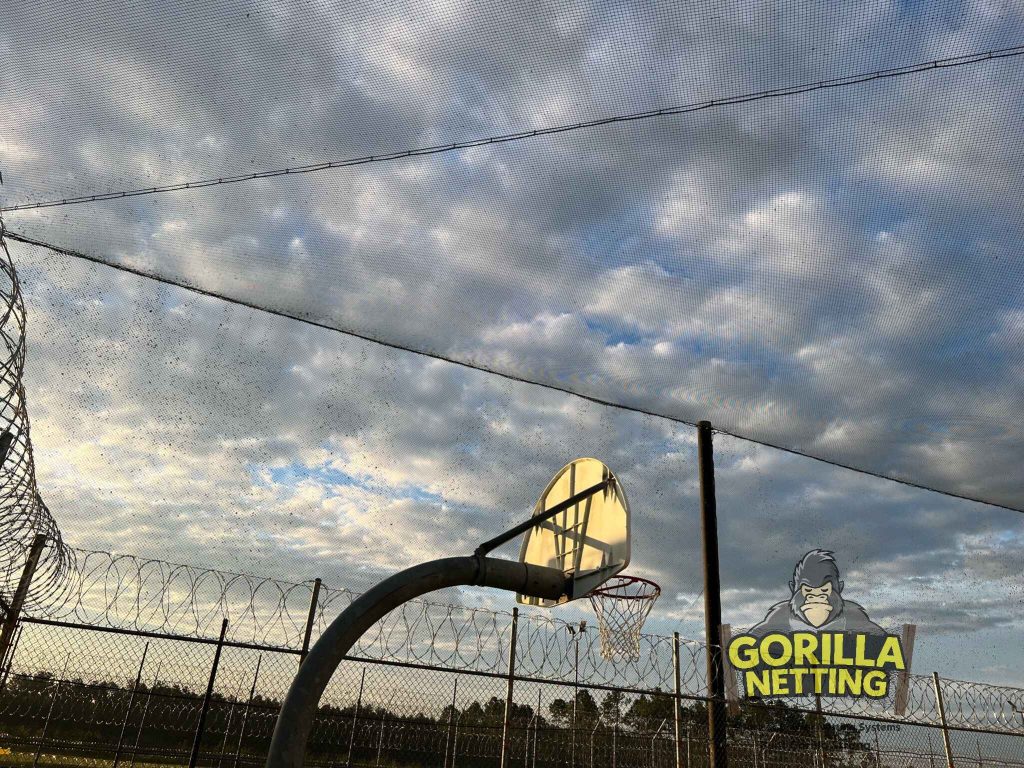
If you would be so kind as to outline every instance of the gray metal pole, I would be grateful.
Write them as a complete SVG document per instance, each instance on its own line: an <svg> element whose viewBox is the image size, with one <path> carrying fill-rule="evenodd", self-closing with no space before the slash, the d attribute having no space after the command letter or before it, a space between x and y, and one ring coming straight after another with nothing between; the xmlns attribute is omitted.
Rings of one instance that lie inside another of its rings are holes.
<svg viewBox="0 0 1024 768"><path fill-rule="evenodd" d="M506 694L502 735L501 759L500 764L501 768L508 768L510 757L511 724L515 673L517 647L518 607L514 607L512 615L508 670L506 685Z"/></svg>
<svg viewBox="0 0 1024 768"><path fill-rule="evenodd" d="M940 718L943 740L947 763L947 768L955 768L953 758L951 745L945 711L940 681L937 672L933 672L933 682L938 710Z"/></svg>
<svg viewBox="0 0 1024 768"><path fill-rule="evenodd" d="M680 648L680 636L678 632L673 632L673 639L674 695L673 702L673 708L675 743L675 768L683 768L682 759L682 742L681 691L681 671Z"/></svg>
<svg viewBox="0 0 1024 768"><path fill-rule="evenodd" d="M154 689L158 683L160 667L159 661L157 667L154 677L154 681L147 694L146 700L144 705L130 762L130 768L134 768L145 723Z"/></svg>
<svg viewBox="0 0 1024 768"><path fill-rule="evenodd" d="M449 749L452 745L452 729L455 718L455 713L457 705L458 677L456 676L454 680L452 702L451 708L449 715L446 733L445 753L444 757L443 768L449 768Z"/></svg>
<svg viewBox="0 0 1024 768"><path fill-rule="evenodd" d="M218 669L228 623L228 619L223 619L219 639L217 644L205 694L199 716L188 766L192 768L196 767L198 760L201 743L205 728L206 721Z"/></svg>
<svg viewBox="0 0 1024 768"><path fill-rule="evenodd" d="M118 768L120 762L123 745L130 716L134 702L140 683L150 642L146 641L134 685L130 695L116 749L113 764L113 768Z"/></svg>
<svg viewBox="0 0 1024 768"><path fill-rule="evenodd" d="M60 689L65 678L71 654L68 654L60 676L56 682L52 699L50 703L38 746L33 759L33 768L37 768L39 763L42 751L46 742L51 720L59 694Z"/></svg>
<svg viewBox="0 0 1024 768"><path fill-rule="evenodd" d="M456 768L457 750L459 729L459 725L461 721L462 713L456 718L453 739L451 768Z"/></svg>
<svg viewBox="0 0 1024 768"><path fill-rule="evenodd" d="M540 715L542 703L542 690L538 686L538 695L537 708L535 713L534 736L534 745L532 767L536 768L538 747L539 729Z"/></svg>
<svg viewBox="0 0 1024 768"><path fill-rule="evenodd" d="M364 688L366 670L365 665L361 671L360 683L356 705L353 712L352 726L351 727L349 748L346 760L346 768L351 768L355 736L361 705L362 696Z"/></svg>
<svg viewBox="0 0 1024 768"><path fill-rule="evenodd" d="M655 768L656 764L656 741L663 729L667 721L666 717L662 722L652 738L651 751L651 768Z"/></svg>
<svg viewBox="0 0 1024 768"><path fill-rule="evenodd" d="M725 684L720 630L721 622L721 606L717 516L713 446L713 430L710 421L701 421L698 425L698 462L704 574L705 627L707 650L707 675L710 698L708 705L709 756L711 768L727 768L727 750Z"/></svg>
<svg viewBox="0 0 1024 768"><path fill-rule="evenodd" d="M318 576L314 581L304 634L302 646L299 661L300 666L307 656L313 628L315 622L319 595L322 583L321 579Z"/></svg>
<svg viewBox="0 0 1024 768"><path fill-rule="evenodd" d="M253 680L251 686L250 693L243 711L239 735L233 762L233 768L238 768L241 750L246 729L248 716L256 691L262 659L262 652L258 657Z"/></svg>
<svg viewBox="0 0 1024 768"><path fill-rule="evenodd" d="M579 687L579 642L582 635L583 628L582 625L578 633L573 633L574 643L574 681L572 713L571 734L571 757L570 768L576 768L576 752L578 720L577 714Z"/></svg>
<svg viewBox="0 0 1024 768"><path fill-rule="evenodd" d="M501 589L535 597L557 599L566 593L566 577L561 570L475 555L440 559L412 567L390 577L357 598L330 624L312 647L293 680L278 716L266 762L266 768L301 768L313 720L321 697L337 667L366 630L393 609L412 599L441 588L471 584Z"/></svg>
<svg viewBox="0 0 1024 768"><path fill-rule="evenodd" d="M217 768L221 768L226 753L226 749L235 708L237 701L237 697L230 702L227 721L225 726L225 730L217 761ZM241 686L240 684L239 697L241 692Z"/></svg>
<svg viewBox="0 0 1024 768"><path fill-rule="evenodd" d="M20 577L7 614L0 629L0 668L4 667L14 636L31 582L46 542L46 537L41 534L37 534L34 539Z"/></svg>
<svg viewBox="0 0 1024 768"><path fill-rule="evenodd" d="M389 711L390 703L389 701L389 706L381 711L380 724L380 730L376 755L375 766L379 768L383 742L386 719L386 713Z"/></svg>

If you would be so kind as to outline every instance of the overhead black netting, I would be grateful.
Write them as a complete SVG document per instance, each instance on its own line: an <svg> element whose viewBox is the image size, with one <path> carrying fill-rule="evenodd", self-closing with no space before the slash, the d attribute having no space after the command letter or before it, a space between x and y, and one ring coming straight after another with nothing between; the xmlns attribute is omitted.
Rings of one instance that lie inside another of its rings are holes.
<svg viewBox="0 0 1024 768"><path fill-rule="evenodd" d="M31 239L276 312L689 423L704 419L733 434L947 492L1024 510L1022 340L1024 329L1021 121L1024 29L1019 4L993 1L972 3L601 3L505 4L493 2L311 7L276 4L192 8L67 4L8 10L3 37L3 205L8 229ZM357 166L79 204L33 207L79 197L183 184L354 158L368 161ZM382 162L371 157L511 135L518 140ZM687 105L700 110L531 136L550 129Z"/></svg>

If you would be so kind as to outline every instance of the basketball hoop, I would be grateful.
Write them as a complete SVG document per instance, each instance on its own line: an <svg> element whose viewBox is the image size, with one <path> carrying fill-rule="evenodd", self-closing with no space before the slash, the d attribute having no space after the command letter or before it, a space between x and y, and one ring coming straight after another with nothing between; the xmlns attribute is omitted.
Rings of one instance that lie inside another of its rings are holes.
<svg viewBox="0 0 1024 768"><path fill-rule="evenodd" d="M636 660L640 658L640 634L645 621L661 593L661 586L650 580L633 576L615 576L588 594L597 618L600 632L600 653L603 658L610 661L615 659Z"/></svg>

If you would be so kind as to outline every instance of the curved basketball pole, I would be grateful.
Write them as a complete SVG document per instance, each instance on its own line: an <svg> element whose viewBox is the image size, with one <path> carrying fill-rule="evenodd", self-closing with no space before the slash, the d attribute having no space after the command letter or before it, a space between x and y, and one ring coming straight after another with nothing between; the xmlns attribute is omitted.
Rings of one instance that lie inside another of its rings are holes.
<svg viewBox="0 0 1024 768"><path fill-rule="evenodd" d="M321 697L338 666L365 631L391 611L410 600L442 588L465 585L476 585L516 592L532 597L556 599L571 592L572 581L559 569L486 557L487 552L613 484L615 478L609 478L581 492L478 547L474 555L439 559L411 567L388 578L353 601L328 627L309 651L287 692L276 722L265 768L302 768L308 739Z"/></svg>

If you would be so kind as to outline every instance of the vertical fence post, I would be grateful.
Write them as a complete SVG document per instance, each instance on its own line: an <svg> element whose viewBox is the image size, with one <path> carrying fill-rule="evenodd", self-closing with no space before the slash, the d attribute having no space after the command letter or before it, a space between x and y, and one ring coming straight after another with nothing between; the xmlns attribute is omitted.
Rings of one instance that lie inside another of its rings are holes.
<svg viewBox="0 0 1024 768"><path fill-rule="evenodd" d="M823 719L821 701L821 696L815 693L815 707L816 711L815 724L815 728L817 743L816 761L820 768L826 768L823 741ZM876 764L877 762L877 753L876 755Z"/></svg>
<svg viewBox="0 0 1024 768"><path fill-rule="evenodd" d="M318 600L322 582L318 576L314 581L303 639L299 660L300 667L308 654L312 631L315 623L318 604Z"/></svg>
<svg viewBox="0 0 1024 768"><path fill-rule="evenodd" d="M254 699L258 681L262 659L262 652L258 657L253 680L251 686L250 693L243 711L240 726L240 730L233 762L233 768L238 768L241 750L246 729L249 712Z"/></svg>
<svg viewBox="0 0 1024 768"><path fill-rule="evenodd" d="M141 739L154 689L157 685L159 680L160 665L158 661L157 669L154 678L153 683L148 692L141 716L130 763L130 768L134 768L140 745Z"/></svg>
<svg viewBox="0 0 1024 768"><path fill-rule="evenodd" d="M39 743L33 759L33 768L37 768L47 737L51 720L63 681L65 677L70 659L71 654L69 651L60 676L56 682L54 687L54 691L44 724Z"/></svg>
<svg viewBox="0 0 1024 768"><path fill-rule="evenodd" d="M502 737L501 760L500 764L501 768L508 768L510 756L510 736L515 672L517 647L518 607L513 607L510 642L509 647L509 658Z"/></svg>
<svg viewBox="0 0 1024 768"><path fill-rule="evenodd" d="M674 689L673 710L675 745L675 768L683 768L682 757L682 741L681 682L680 636L678 632L673 632L673 647Z"/></svg>
<svg viewBox="0 0 1024 768"><path fill-rule="evenodd" d="M451 768L456 768L457 750L458 745L459 725L461 721L462 713L460 713L455 722L453 737Z"/></svg>
<svg viewBox="0 0 1024 768"><path fill-rule="evenodd" d="M930 768L934 768L934 753L931 735L930 732L928 737L929 747L929 764Z"/></svg>
<svg viewBox="0 0 1024 768"><path fill-rule="evenodd" d="M656 768L656 744L657 740L665 726L668 718L662 719L662 722L652 738L651 747L651 768Z"/></svg>
<svg viewBox="0 0 1024 768"><path fill-rule="evenodd" d="M455 714L457 703L458 677L456 676L454 680L452 702L447 724L444 761L442 768L449 768L449 749L452 744L452 729L455 718Z"/></svg>
<svg viewBox="0 0 1024 768"><path fill-rule="evenodd" d="M586 627L586 621L581 621L578 631L572 631L570 626L574 642L574 678L571 735L571 745L570 768L576 768L576 756L577 734L578 724L577 713L579 690L579 643L582 637L582 634Z"/></svg>
<svg viewBox="0 0 1024 768"><path fill-rule="evenodd" d="M217 761L217 768L221 768L226 752L227 745L235 707L237 700L240 696L242 688L240 684L238 696L234 697L230 703L227 721L225 726L225 730L220 750Z"/></svg>
<svg viewBox="0 0 1024 768"><path fill-rule="evenodd" d="M193 744L188 764L189 768L195 768L198 761L201 743L205 728L206 720L214 687L228 623L228 619L223 619L219 639L217 644L205 694L196 728Z"/></svg>
<svg viewBox="0 0 1024 768"><path fill-rule="evenodd" d="M116 748L113 764L113 768L118 768L120 761L127 727L134 702L140 683L150 642L146 641L137 674L129 699Z"/></svg>
<svg viewBox="0 0 1024 768"><path fill-rule="evenodd" d="M19 626L11 644L11 649L9 653L6 665L2 665L3 672L3 676L0 680L0 694L5 690L6 684L12 669L15 656L19 643L24 631L24 624Z"/></svg>
<svg viewBox="0 0 1024 768"><path fill-rule="evenodd" d="M713 449L713 430L710 421L701 421L698 425L698 464L704 575L705 627L707 652L707 672L709 691L708 712L708 740L710 768L727 768L727 717L723 663L720 631L721 619L721 604L714 460Z"/></svg>
<svg viewBox="0 0 1024 768"><path fill-rule="evenodd" d="M46 539L45 535L37 534L34 539L20 577L19 581L0 630L0 669L6 665L7 658L34 573L37 567Z"/></svg>
<svg viewBox="0 0 1024 768"><path fill-rule="evenodd" d="M943 700L940 680L937 672L933 672L933 682L938 710L940 719L947 764L947 768L955 768L952 753L951 745Z"/></svg>
<svg viewBox="0 0 1024 768"><path fill-rule="evenodd" d="M983 768L982 754L980 747L980 740L976 738L976 745L978 757L978 764L979 768Z"/></svg>
<svg viewBox="0 0 1024 768"><path fill-rule="evenodd" d="M541 712L542 702L542 689L538 686L538 691L537 708L535 717L534 736L534 746L532 768L536 768L538 747L539 732Z"/></svg>
<svg viewBox="0 0 1024 768"><path fill-rule="evenodd" d="M380 730L377 750L375 762L375 766L379 768L383 743L386 719L386 715L390 709L390 701L389 706L381 710L380 711Z"/></svg>
<svg viewBox="0 0 1024 768"><path fill-rule="evenodd" d="M346 760L346 768L351 768L355 736L365 682L366 667L364 666L361 671L360 683L358 692L357 701L353 713L348 754Z"/></svg>

